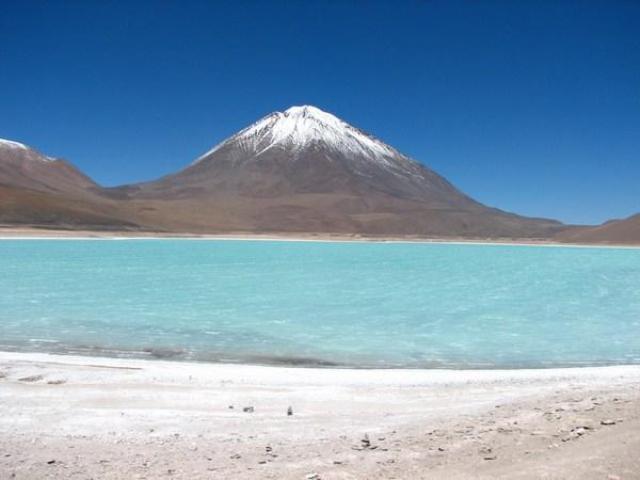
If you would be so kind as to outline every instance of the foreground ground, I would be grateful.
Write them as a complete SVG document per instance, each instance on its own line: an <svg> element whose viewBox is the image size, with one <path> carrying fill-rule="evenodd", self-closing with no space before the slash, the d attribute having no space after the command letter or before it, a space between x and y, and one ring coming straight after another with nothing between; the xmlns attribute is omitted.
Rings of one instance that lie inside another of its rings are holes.
<svg viewBox="0 0 640 480"><path fill-rule="evenodd" d="M523 479L640 479L640 367L519 371L451 371L337 370L215 365L0 353L0 478L201 479L417 479L494 478Z"/></svg>

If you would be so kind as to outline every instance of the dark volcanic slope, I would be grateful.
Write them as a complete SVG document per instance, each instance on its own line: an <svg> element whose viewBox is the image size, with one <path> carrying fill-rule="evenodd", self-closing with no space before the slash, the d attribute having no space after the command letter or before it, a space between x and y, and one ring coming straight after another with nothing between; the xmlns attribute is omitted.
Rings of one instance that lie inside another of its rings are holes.
<svg viewBox="0 0 640 480"><path fill-rule="evenodd" d="M408 158L389 146L325 112L313 107L293 107L286 111L271 114L220 144L182 171L153 182L114 189L113 195L127 198L141 209L143 222L178 230L217 232L231 231L356 233L379 235L417 235L483 237L548 237L563 227L558 222L522 217L484 206L462 193L437 173Z"/></svg>
<svg viewBox="0 0 640 480"><path fill-rule="evenodd" d="M101 194L102 189L86 176L66 161L47 157L22 144L6 140L0 140L0 224L7 225L61 227L65 228L116 229L130 228L137 226L121 207Z"/></svg>
<svg viewBox="0 0 640 480"><path fill-rule="evenodd" d="M607 222L602 225L594 227L586 227L560 233L558 239L565 242L584 243L633 244L637 245L640 244L640 214L638 214L623 220L616 220Z"/></svg>

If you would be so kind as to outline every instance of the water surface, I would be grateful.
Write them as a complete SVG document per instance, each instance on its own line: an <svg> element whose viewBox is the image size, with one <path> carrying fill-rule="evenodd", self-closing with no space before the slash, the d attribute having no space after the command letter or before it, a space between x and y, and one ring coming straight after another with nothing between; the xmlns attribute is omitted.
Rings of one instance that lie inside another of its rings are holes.
<svg viewBox="0 0 640 480"><path fill-rule="evenodd" d="M1 240L0 245L0 350L12 350L170 358L184 360L369 367L513 368L640 363L640 250L630 249L398 243L349 243L189 240Z"/></svg>

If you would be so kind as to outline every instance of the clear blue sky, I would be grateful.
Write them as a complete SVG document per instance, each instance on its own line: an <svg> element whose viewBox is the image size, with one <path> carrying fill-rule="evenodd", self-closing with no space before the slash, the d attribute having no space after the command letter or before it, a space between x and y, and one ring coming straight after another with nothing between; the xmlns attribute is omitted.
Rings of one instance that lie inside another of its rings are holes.
<svg viewBox="0 0 640 480"><path fill-rule="evenodd" d="M574 223L595 223L640 211L640 1L408 1L154 1L56 1L4 0L0 9L0 137L26 142L50 155L66 157L103 185L149 180L181 168L222 139L269 112L301 104L314 104L373 134L438 171L470 195L487 204L523 214L552 217Z"/></svg>

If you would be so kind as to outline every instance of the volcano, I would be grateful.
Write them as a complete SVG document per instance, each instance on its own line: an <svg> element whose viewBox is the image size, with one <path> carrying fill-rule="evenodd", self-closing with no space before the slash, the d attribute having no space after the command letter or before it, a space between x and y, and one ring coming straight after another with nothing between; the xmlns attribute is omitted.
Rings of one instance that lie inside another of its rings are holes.
<svg viewBox="0 0 640 480"><path fill-rule="evenodd" d="M563 226L552 220L527 218L485 206L466 195L437 173L374 137L328 113L312 106L294 106L282 112L274 112L220 143L181 171L155 181L112 189L111 194L134 204L141 211L143 223L159 225L170 230L219 233L224 232L293 232L380 235L407 235L444 237L545 238Z"/></svg>

